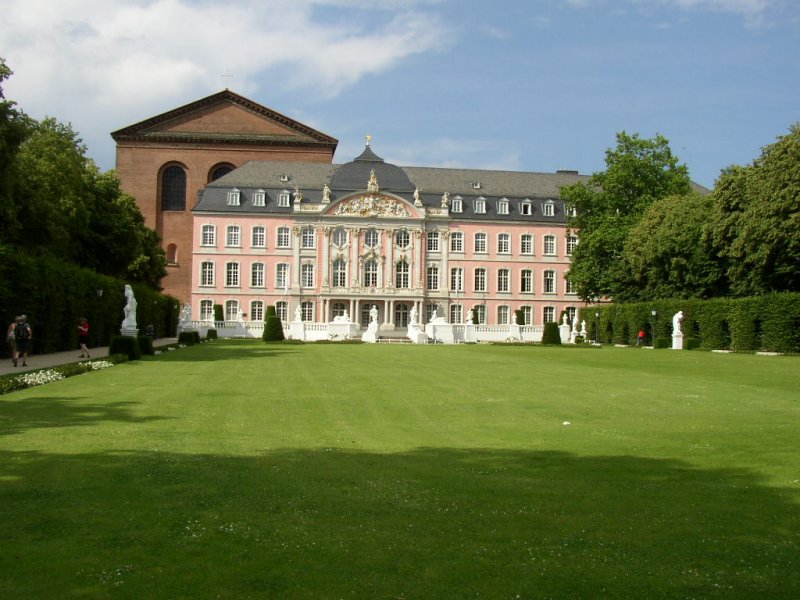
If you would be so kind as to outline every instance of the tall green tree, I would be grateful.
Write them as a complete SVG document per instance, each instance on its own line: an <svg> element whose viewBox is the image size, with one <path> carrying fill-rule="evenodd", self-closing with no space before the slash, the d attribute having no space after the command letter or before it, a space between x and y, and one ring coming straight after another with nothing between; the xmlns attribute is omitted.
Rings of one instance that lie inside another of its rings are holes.
<svg viewBox="0 0 800 600"><path fill-rule="evenodd" d="M732 292L740 296L754 295L778 291L800 291L800 124L794 124L788 133L763 149L761 155L750 166L734 166L724 171L717 182L713 195L715 201L711 237L715 249L725 263Z"/></svg>
<svg viewBox="0 0 800 600"><path fill-rule="evenodd" d="M646 209L642 218L629 231L625 244L623 258L632 275L641 300L664 298L706 298L724 295L727 291L724 269L714 252L707 231L710 224L714 201L710 195L692 193L684 195L673 195L655 201Z"/></svg>
<svg viewBox="0 0 800 600"><path fill-rule="evenodd" d="M588 183L579 183L562 188L561 195L575 210L575 216L569 220L569 226L579 232L580 242L572 256L572 264L568 276L581 298L588 301L606 297L619 301L636 300L642 296L630 267L622 257L629 232L642 218L646 209L656 200L672 195L686 194L691 190L688 170L672 153L667 139L659 134L654 139L644 139L635 134L630 135L623 131L616 136L616 148L606 150L606 170L593 174Z"/></svg>
<svg viewBox="0 0 800 600"><path fill-rule="evenodd" d="M16 108L16 103L5 98L3 90L3 84L13 73L1 56L0 58L0 241L8 242L19 228L17 220L17 205L14 201L13 193L16 173L15 162L17 154L21 145L28 135L30 122L26 115Z"/></svg>

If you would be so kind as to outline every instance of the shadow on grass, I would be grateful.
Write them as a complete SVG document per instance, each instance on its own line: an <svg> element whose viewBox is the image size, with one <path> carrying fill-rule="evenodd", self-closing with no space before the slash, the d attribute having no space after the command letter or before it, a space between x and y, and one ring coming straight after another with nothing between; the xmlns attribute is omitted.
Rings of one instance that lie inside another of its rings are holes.
<svg viewBox="0 0 800 600"><path fill-rule="evenodd" d="M799 598L800 508L789 491L768 487L753 473L741 470L700 470L680 461L626 457L586 457L563 453L431 448L390 455L336 450L270 452L258 458L145 452L85 455L0 452L0 520L4 524L0 549L0 588L13 598L83 597L88 598L527 598Z"/></svg>
<svg viewBox="0 0 800 600"><path fill-rule="evenodd" d="M266 344L257 340L225 340L212 343L190 346L172 351L165 351L160 355L152 357L143 357L148 360L179 362L231 361L252 360L258 360L272 357L282 354L296 353L297 349L289 345L283 346L276 344Z"/></svg>
<svg viewBox="0 0 800 600"><path fill-rule="evenodd" d="M129 402L109 402L86 404L81 397L47 397L33 397L17 400L5 398L0 402L0 435L8 435L22 433L28 430L42 428L54 428L83 426L112 421L127 423L144 423L163 419L167 417L155 416L136 416L129 409L137 403Z"/></svg>

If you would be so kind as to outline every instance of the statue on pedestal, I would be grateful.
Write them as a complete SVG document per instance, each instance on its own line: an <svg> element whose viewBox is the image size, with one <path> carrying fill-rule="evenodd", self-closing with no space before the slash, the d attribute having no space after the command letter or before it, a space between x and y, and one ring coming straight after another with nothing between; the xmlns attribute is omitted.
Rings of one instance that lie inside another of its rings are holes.
<svg viewBox="0 0 800 600"><path fill-rule="evenodd" d="M673 322L673 335L682 335L681 324L682 326L683 315L682 311L678 311L673 317L672 324Z"/></svg>
<svg viewBox="0 0 800 600"><path fill-rule="evenodd" d="M121 326L121 330L131 330L138 329L137 324L136 313L137 303L131 286L126 283L124 290L124 294L126 302L124 309L124 319Z"/></svg>

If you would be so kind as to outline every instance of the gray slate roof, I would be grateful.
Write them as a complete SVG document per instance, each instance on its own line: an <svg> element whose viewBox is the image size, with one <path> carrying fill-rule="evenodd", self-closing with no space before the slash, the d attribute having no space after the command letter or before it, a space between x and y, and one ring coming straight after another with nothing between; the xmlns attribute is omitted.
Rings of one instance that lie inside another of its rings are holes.
<svg viewBox="0 0 800 600"><path fill-rule="evenodd" d="M447 192L451 200L458 195L462 198L463 212L457 215L451 212L451 217L472 220L551 222L564 223L564 206L559 199L561 187L590 179L573 171L546 173L423 167L402 167L385 162L367 146L362 154L351 162L343 165L332 164L277 161L251 161L208 185L193 211L198 212L224 212L266 214L291 214L292 207L277 207L277 196L284 191L293 192L297 186L303 193L303 203L318 203L322 201L323 187L328 184L332 203L357 191L366 190L371 171L374 170L381 190L401 197L413 203L413 192L418 187L422 204L428 208L440 208L442 195ZM236 187L241 195L241 206L227 206L227 192ZM266 193L266 207L252 207L252 194L260 189ZM472 201L480 197L486 200L486 214L475 214ZM497 199L509 199L509 214L501 215L496 212ZM555 215L547 218L542 212L542 203L549 200L555 203ZM530 199L533 210L531 215L520 215L519 202Z"/></svg>

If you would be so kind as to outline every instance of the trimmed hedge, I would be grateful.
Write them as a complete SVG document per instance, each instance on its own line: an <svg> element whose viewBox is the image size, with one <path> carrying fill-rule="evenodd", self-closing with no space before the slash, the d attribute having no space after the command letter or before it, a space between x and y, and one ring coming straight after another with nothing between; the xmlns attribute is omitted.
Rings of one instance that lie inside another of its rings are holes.
<svg viewBox="0 0 800 600"><path fill-rule="evenodd" d="M547 322L544 326L542 341L542 344L549 345L561 345L561 340L558 323L554 322Z"/></svg>
<svg viewBox="0 0 800 600"><path fill-rule="evenodd" d="M198 344L201 342L199 332L195 331L181 331L178 337L178 344L191 345Z"/></svg>
<svg viewBox="0 0 800 600"><path fill-rule="evenodd" d="M122 354L127 356L129 360L137 360L141 358L141 351L138 338L131 336L116 336L112 338L109 348L109 354L112 355Z"/></svg>
<svg viewBox="0 0 800 600"><path fill-rule="evenodd" d="M218 333L216 329L208 329L206 334L206 338L207 340L211 340L218 339Z"/></svg>
<svg viewBox="0 0 800 600"><path fill-rule="evenodd" d="M137 337L142 356L143 355L155 355L153 344L153 339L149 336L141 336L141 335Z"/></svg>
<svg viewBox="0 0 800 600"><path fill-rule="evenodd" d="M263 332L262 335L262 340L266 342L280 341L284 341L285 338L281 321L277 314L274 306L267 306Z"/></svg>
<svg viewBox="0 0 800 600"><path fill-rule="evenodd" d="M681 328L685 338L697 338L700 350L727 349L743 352L763 350L777 352L800 352L800 293L782 292L762 296L736 299L724 298L705 300L661 300L650 303L611 304L591 306L581 310L581 317L587 321L588 330L592 333L595 321L595 312L600 312L599 323L602 342L633 345L638 329L644 329L650 339L663 337L669 340L672 334L672 317L679 310L683 311L684 316ZM652 314L653 309L657 312L655 319Z"/></svg>

